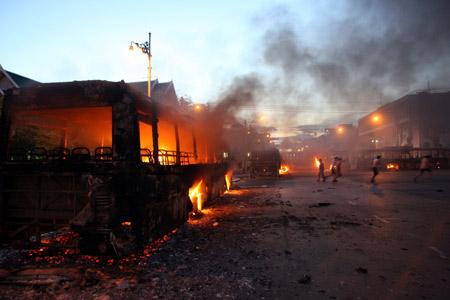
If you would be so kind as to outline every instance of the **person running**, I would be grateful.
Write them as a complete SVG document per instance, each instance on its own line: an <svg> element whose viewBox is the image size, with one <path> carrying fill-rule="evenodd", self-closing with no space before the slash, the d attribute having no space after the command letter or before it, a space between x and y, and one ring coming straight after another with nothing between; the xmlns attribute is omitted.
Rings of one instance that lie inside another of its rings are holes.
<svg viewBox="0 0 450 300"><path fill-rule="evenodd" d="M420 172L414 177L413 181L416 182L417 178L421 176L425 171L428 172L429 172L429 177L431 180L432 174L432 172L430 166L430 161L431 157L430 155L426 155L423 159L422 157L420 168Z"/></svg>
<svg viewBox="0 0 450 300"><path fill-rule="evenodd" d="M319 182L322 177L322 182L325 182L326 180L326 178L324 174L324 164L321 158L319 158L319 170L317 182L318 180Z"/></svg>
<svg viewBox="0 0 450 300"><path fill-rule="evenodd" d="M375 177L379 174L379 170L378 169L380 165L381 167L381 156L379 155L373 160L372 165L372 167L373 175L370 182L375 182Z"/></svg>

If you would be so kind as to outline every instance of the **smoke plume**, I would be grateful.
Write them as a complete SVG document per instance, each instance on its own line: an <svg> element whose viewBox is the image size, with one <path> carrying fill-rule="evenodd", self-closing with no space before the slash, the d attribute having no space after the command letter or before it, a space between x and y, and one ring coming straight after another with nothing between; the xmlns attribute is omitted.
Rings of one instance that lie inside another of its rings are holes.
<svg viewBox="0 0 450 300"><path fill-rule="evenodd" d="M290 10L289 6L275 6L253 18L253 26L258 29L263 28L259 45L255 45L256 56L262 63L255 67L255 74L248 78L236 78L217 108L217 112L226 112L227 117L239 111L239 107L252 105L272 108L280 127L289 127L301 123L306 124L320 121L325 122L328 117L333 121L345 121L338 118L339 114L330 114L330 112L354 112L345 118L360 117L363 111L371 110L382 104L392 101L408 93L418 89L442 87L449 87L450 70L448 66L450 62L450 19L447 14L450 10L450 2L445 0L439 1L404 0L394 1L321 1L311 20L305 20ZM261 94L260 89L265 86L265 92Z"/></svg>

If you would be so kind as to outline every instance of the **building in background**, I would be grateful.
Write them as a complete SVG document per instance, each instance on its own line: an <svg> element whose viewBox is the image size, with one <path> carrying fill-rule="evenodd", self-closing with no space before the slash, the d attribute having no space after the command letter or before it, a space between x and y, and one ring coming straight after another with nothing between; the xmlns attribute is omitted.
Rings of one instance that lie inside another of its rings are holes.
<svg viewBox="0 0 450 300"><path fill-rule="evenodd" d="M450 89L436 89L414 92L382 107L358 120L359 143L362 149L379 149L391 147L430 148L450 148L450 124L448 120L450 109Z"/></svg>
<svg viewBox="0 0 450 300"><path fill-rule="evenodd" d="M3 96L5 91L10 88L14 88L30 86L31 85L41 83L39 82L31 79L17 74L6 70L0 65L0 96Z"/></svg>
<svg viewBox="0 0 450 300"><path fill-rule="evenodd" d="M1 114L3 103L3 98L4 94L7 89L12 88L24 87L39 83L39 82L23 76L10 72L6 70L0 65L0 116Z"/></svg>
<svg viewBox="0 0 450 300"><path fill-rule="evenodd" d="M161 82L157 79L151 81L151 98L159 102L175 107L179 106L178 99L173 82L174 81L165 82ZM142 93L142 94L147 95L148 89L148 81L143 81L139 82L131 82L127 84Z"/></svg>

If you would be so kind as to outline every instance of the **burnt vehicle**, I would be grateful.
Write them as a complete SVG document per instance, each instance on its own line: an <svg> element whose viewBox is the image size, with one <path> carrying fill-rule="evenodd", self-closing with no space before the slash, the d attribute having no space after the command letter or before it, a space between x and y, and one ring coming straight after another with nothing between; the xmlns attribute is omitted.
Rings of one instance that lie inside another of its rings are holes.
<svg viewBox="0 0 450 300"><path fill-rule="evenodd" d="M268 148L270 149L258 150L253 151L250 153L251 159L251 168L250 173L252 178L268 176L269 177L279 177L279 172L281 165L281 156L279 150L275 148Z"/></svg>
<svg viewBox="0 0 450 300"><path fill-rule="evenodd" d="M165 105L145 96L123 82L91 81L51 83L7 90L4 99L0 130L0 236L4 241L19 240L41 244L43 233L67 227L78 235L77 246L83 252L129 254L178 227L188 220L189 213L198 209L200 203L192 204L188 190L195 185L199 185L203 193L202 197L195 200L205 202L224 193L227 163L218 163L214 141L208 140L208 133L191 116L180 113L176 108Z"/></svg>

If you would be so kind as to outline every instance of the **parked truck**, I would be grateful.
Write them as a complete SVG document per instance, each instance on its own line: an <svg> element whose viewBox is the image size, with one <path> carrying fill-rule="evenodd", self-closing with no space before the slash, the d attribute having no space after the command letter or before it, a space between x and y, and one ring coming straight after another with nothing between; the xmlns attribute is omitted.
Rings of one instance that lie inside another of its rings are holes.
<svg viewBox="0 0 450 300"><path fill-rule="evenodd" d="M251 152L251 178L260 177L266 177L266 176L275 178L279 176L279 172L281 165L281 156L279 150L275 148L271 148L267 149L261 150L256 150Z"/></svg>

